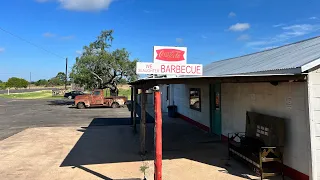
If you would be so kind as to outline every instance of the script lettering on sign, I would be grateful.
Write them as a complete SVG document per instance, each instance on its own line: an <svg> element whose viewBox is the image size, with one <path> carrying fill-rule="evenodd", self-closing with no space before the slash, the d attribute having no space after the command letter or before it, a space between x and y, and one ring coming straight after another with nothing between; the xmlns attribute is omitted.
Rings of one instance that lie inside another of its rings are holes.
<svg viewBox="0 0 320 180"><path fill-rule="evenodd" d="M184 56L185 52L181 50L173 49L159 49L161 50L156 50L157 54L157 55L156 59L166 61L181 61L185 60Z"/></svg>

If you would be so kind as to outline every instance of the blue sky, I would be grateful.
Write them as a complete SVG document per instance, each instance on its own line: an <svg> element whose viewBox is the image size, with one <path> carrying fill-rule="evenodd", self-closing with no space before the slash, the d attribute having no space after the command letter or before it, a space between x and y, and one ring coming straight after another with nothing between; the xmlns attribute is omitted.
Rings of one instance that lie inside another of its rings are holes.
<svg viewBox="0 0 320 180"><path fill-rule="evenodd" d="M115 30L113 48L126 48L131 54L132 58L138 58L144 62L152 62L152 50L154 45L179 46L188 46L188 63L198 63L207 64L214 61L250 53L313 37L320 34L320 1L312 0L198 0L74 0L8 0L2 2L0 8L1 15L0 28L19 36L55 54L51 54L27 43L0 30L0 80L5 80L13 76L29 79L29 73L32 72L32 79L37 80L41 78L50 78L54 76L60 71L64 71L64 57L68 57L70 61L70 66L75 62L75 58L84 46L94 40L101 30Z"/></svg>

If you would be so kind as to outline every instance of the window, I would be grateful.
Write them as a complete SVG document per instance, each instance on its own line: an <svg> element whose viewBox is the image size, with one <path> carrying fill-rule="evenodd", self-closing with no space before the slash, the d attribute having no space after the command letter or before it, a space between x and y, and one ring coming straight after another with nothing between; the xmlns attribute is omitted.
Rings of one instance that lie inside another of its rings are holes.
<svg viewBox="0 0 320 180"><path fill-rule="evenodd" d="M198 111L201 111L201 89L199 88L190 88L190 108Z"/></svg>
<svg viewBox="0 0 320 180"><path fill-rule="evenodd" d="M262 126L258 125L257 126L257 130L256 135L257 137L261 137L261 135L263 135L268 136L269 132L269 128L267 127Z"/></svg>
<svg viewBox="0 0 320 180"><path fill-rule="evenodd" d="M94 91L94 95L99 96L100 95L100 91Z"/></svg>

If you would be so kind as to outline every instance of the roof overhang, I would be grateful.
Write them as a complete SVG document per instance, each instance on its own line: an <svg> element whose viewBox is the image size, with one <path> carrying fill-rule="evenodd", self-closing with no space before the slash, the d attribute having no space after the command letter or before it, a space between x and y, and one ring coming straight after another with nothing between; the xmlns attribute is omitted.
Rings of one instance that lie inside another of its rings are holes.
<svg viewBox="0 0 320 180"><path fill-rule="evenodd" d="M252 83L257 82L255 83L262 82L301 82L306 81L308 75L304 74L294 74L290 75L286 74L287 75L271 74L252 74L250 75L236 75L216 76L212 76L190 77L167 78L159 78L141 79L134 82L129 83L129 84L138 88L150 88L157 85L162 84L201 84L222 83Z"/></svg>
<svg viewBox="0 0 320 180"><path fill-rule="evenodd" d="M305 72L320 65L320 58L315 60L314 60L302 66L301 67L301 71L304 72Z"/></svg>

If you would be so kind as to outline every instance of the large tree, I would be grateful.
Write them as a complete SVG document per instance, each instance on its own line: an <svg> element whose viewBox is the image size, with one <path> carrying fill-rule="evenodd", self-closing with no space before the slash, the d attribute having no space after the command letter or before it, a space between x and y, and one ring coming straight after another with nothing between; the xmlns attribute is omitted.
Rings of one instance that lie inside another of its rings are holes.
<svg viewBox="0 0 320 180"><path fill-rule="evenodd" d="M27 80L21 78L13 77L11 78L9 78L6 84L7 87L12 88L12 87L15 88L27 88L27 87L29 83Z"/></svg>
<svg viewBox="0 0 320 180"><path fill-rule="evenodd" d="M132 81L136 80L138 76L135 71L137 59L130 60L130 53L124 48L111 51L111 44L113 40L113 35L112 37L113 30L101 31L100 37L98 36L97 40L91 43L83 48L83 54L79 57L76 58L76 62L73 67L70 76L74 82L81 85L84 85L88 88L100 88L102 89L109 88L112 94L118 94L118 90L117 85L124 79L127 81Z"/></svg>

